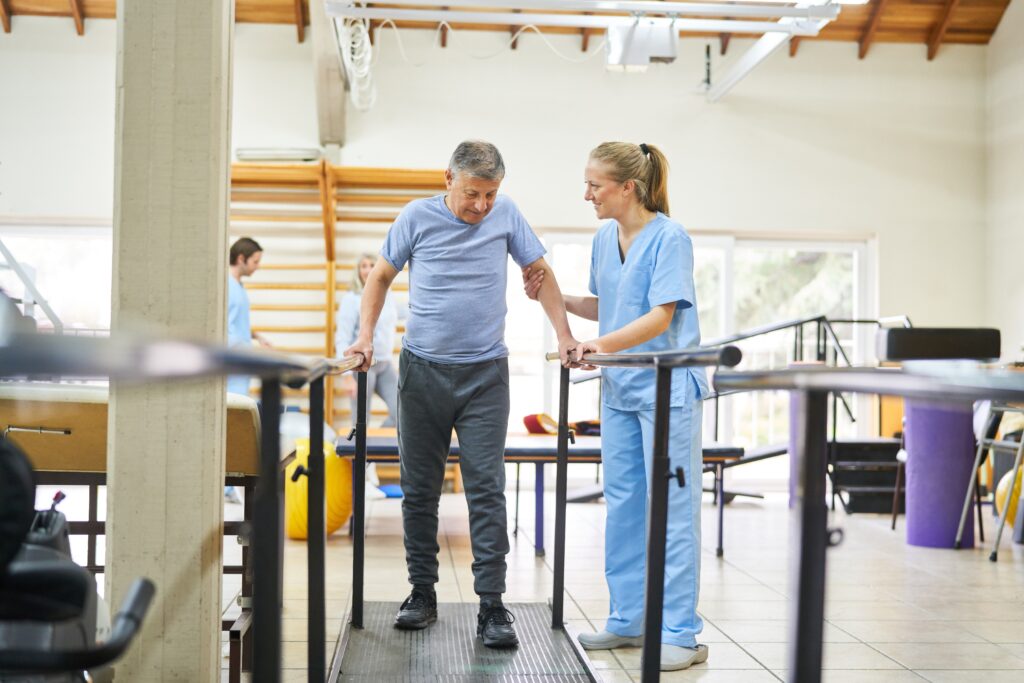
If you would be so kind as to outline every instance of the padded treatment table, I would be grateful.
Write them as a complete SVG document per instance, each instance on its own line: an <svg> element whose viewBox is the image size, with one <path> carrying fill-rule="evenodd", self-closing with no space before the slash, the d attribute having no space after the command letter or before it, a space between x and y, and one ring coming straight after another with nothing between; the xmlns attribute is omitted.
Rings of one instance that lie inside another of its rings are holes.
<svg viewBox="0 0 1024 683"><path fill-rule="evenodd" d="M505 460L510 463L532 463L536 465L535 488L535 550L538 555L544 555L544 464L557 462L557 436L544 434L509 434L506 439ZM367 443L367 462L379 462L394 463L400 461L395 429L368 430ZM591 463L601 463L601 438L597 436L576 436L569 442L568 459L570 464ZM703 463L720 469L729 462L740 460L744 454L743 448L706 443L703 448ZM718 518L718 555L722 556L723 538L723 516L725 497L721 491L722 479L720 470L716 474ZM355 452L354 443L340 438L336 446L337 455L344 457L353 457ZM459 456L458 440L453 436L448 463L458 462ZM353 475L354 483L360 478Z"/></svg>
<svg viewBox="0 0 1024 683"><path fill-rule="evenodd" d="M51 485L88 485L88 520L68 522L70 534L87 536L87 569L95 573L105 570L96 560L97 537L105 533L105 524L98 516L98 487L106 483L108 407L108 386L96 384L24 383L0 383L0 430L25 452L36 471L36 483ZM259 472L260 418L256 401L244 396L227 394L227 438L225 483L244 488L244 521L224 521L224 535L231 536L242 535L242 527L252 518L254 491ZM252 579L249 569L249 547L246 541L242 548L242 565L223 567L224 574L241 574L242 586L239 604L243 610L239 618L222 620L222 630L229 631L230 683L239 682L243 668L248 671L251 654L251 613ZM139 444L139 457L145 457L145 444Z"/></svg>

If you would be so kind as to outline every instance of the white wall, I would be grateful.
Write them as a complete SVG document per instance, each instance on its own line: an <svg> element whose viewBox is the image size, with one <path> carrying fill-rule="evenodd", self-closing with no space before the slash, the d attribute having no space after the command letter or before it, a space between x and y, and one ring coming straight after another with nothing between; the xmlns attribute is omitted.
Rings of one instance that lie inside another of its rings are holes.
<svg viewBox="0 0 1024 683"><path fill-rule="evenodd" d="M780 52L763 64L723 102L712 106L691 92L703 74L703 42L685 41L677 62L640 75L607 74L598 58L572 65L555 57L536 36L523 35L515 52L501 50L505 38L496 34L455 33L445 50L429 48L430 34L416 30L402 33L410 59L427 63L416 69L400 59L393 31L378 39L383 48L375 70L380 96L370 113L349 112L348 143L342 151L343 164L442 168L456 142L468 136L491 139L503 150L510 171L504 189L517 200L530 220L539 227L591 227L596 224L582 199L582 168L589 148L605 138L662 144L673 164L671 191L674 214L693 230L823 237L878 237L880 314L908 313L918 324L970 325L985 321L985 52L979 48L946 46L938 59L928 63L918 46L877 45L867 60L858 61L853 43L803 44L796 60ZM70 34L62 21L17 16L15 30L0 37L0 215L110 217L115 34L113 21L89 21L83 39ZM233 141L235 147L313 145L317 142L311 53L288 26L241 25L236 30ZM578 38L553 38L554 45L569 57L581 56ZM734 40L727 60L734 60L746 45ZM498 52L497 58L482 61L472 56Z"/></svg>
<svg viewBox="0 0 1024 683"><path fill-rule="evenodd" d="M988 322L1003 331L1003 358L1018 359L1024 358L1024 216L1024 3L1018 1L1010 4L988 49L987 136L987 206L988 212L987 257L988 275L987 282Z"/></svg>

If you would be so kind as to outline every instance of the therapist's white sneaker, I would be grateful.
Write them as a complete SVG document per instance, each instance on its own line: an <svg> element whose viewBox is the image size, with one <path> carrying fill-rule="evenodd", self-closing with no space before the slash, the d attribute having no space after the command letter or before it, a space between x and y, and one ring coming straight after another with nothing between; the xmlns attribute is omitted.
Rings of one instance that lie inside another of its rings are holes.
<svg viewBox="0 0 1024 683"><path fill-rule="evenodd" d="M640 636L634 637L620 636L603 630L596 633L583 633L579 634L578 639L582 647L586 650L605 650L626 647L641 647L644 639Z"/></svg>
<svg viewBox="0 0 1024 683"><path fill-rule="evenodd" d="M661 648L660 671L672 671L686 669L695 664L706 662L708 655L708 646L700 643L694 649L662 643Z"/></svg>

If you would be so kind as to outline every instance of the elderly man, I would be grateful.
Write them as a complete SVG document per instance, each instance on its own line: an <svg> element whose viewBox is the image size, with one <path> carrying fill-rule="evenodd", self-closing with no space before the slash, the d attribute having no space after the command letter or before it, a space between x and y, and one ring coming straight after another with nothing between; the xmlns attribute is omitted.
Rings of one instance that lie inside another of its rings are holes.
<svg viewBox="0 0 1024 683"><path fill-rule="evenodd" d="M459 438L462 474L469 508L475 592L480 596L477 633L487 647L507 648L518 646L512 615L502 604L509 548L505 494L504 448L509 414L509 373L504 335L508 255L521 267L544 269L546 276L538 297L556 332L563 363L577 343L570 330L560 290L544 257L545 249L513 202L497 192L504 175L504 163L495 145L480 141L465 141L455 149L446 172L447 194L409 202L390 228L378 260L365 282L359 336L345 354L363 353L368 368L373 355L372 338L387 290L403 267L409 263L410 312L400 358L398 438L401 460L404 539L411 592L394 619L397 629L423 629L438 619L434 586L438 580L438 506L453 428Z"/></svg>

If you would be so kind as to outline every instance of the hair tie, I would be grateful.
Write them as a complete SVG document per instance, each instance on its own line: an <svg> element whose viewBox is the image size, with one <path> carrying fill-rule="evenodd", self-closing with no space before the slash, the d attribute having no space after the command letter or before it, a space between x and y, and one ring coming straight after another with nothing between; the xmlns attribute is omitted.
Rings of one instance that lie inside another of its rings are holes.
<svg viewBox="0 0 1024 683"><path fill-rule="evenodd" d="M640 147L641 152L646 156L646 155L650 154L650 150L648 146L644 143L640 143L639 147Z"/></svg>

